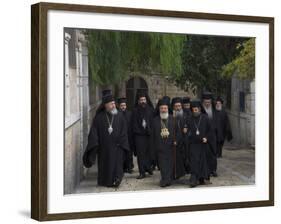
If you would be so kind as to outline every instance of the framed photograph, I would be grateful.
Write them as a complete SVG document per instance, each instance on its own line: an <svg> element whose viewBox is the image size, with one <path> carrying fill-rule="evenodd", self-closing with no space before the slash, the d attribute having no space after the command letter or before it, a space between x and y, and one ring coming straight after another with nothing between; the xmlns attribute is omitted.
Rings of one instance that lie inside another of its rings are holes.
<svg viewBox="0 0 281 224"><path fill-rule="evenodd" d="M265 206L274 206L274 18L268 17L214 14L199 12L172 11L48 3L39 3L31 6L32 28L31 64L32 112L31 217L38 221L179 212Z"/></svg>

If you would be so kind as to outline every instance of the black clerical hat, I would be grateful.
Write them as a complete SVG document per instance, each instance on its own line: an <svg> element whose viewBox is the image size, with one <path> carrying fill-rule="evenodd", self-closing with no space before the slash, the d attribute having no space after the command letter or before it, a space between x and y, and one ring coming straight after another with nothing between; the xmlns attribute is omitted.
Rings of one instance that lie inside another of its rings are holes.
<svg viewBox="0 0 281 224"><path fill-rule="evenodd" d="M148 90L146 89L137 89L136 95L138 100L140 97L147 97L148 93Z"/></svg>
<svg viewBox="0 0 281 224"><path fill-rule="evenodd" d="M170 100L171 100L169 96L164 96L161 98L170 104Z"/></svg>
<svg viewBox="0 0 281 224"><path fill-rule="evenodd" d="M190 98L188 97L183 97L182 99L182 103L185 104L191 103L190 102Z"/></svg>
<svg viewBox="0 0 281 224"><path fill-rule="evenodd" d="M104 104L114 101L114 96L113 98L112 91L109 89L105 89L107 90L103 90L102 93L102 103Z"/></svg>
<svg viewBox="0 0 281 224"><path fill-rule="evenodd" d="M182 103L182 99L179 97L174 97L172 100L172 104L171 102L172 107L173 107L175 103Z"/></svg>
<svg viewBox="0 0 281 224"><path fill-rule="evenodd" d="M148 89L137 89L135 100L135 104L134 105L135 107L138 106L138 102L141 97L146 97L147 102L147 106L148 105L153 108L153 105L149 97L148 93Z"/></svg>
<svg viewBox="0 0 281 224"><path fill-rule="evenodd" d="M159 107L163 105L167 105L169 108L169 100L168 102L167 98L163 98L158 101L158 105Z"/></svg>
<svg viewBox="0 0 281 224"><path fill-rule="evenodd" d="M216 102L219 101L223 104L224 102L223 98L219 96L216 98Z"/></svg>
<svg viewBox="0 0 281 224"><path fill-rule="evenodd" d="M203 99L213 99L213 94L210 92L206 92L208 91L204 92L203 91L202 98Z"/></svg>
<svg viewBox="0 0 281 224"><path fill-rule="evenodd" d="M114 98L112 95L105 95L107 96L103 96L102 99L102 103L105 104L116 100Z"/></svg>
<svg viewBox="0 0 281 224"><path fill-rule="evenodd" d="M106 89L102 91L102 96L111 95L112 95L112 91L110 89Z"/></svg>
<svg viewBox="0 0 281 224"><path fill-rule="evenodd" d="M191 104L190 103L191 108L198 107L202 108L201 101L199 99L195 99L190 102Z"/></svg>
<svg viewBox="0 0 281 224"><path fill-rule="evenodd" d="M119 103L117 104L126 103L127 103L127 99L124 97L120 97L122 98L118 98L117 102Z"/></svg>

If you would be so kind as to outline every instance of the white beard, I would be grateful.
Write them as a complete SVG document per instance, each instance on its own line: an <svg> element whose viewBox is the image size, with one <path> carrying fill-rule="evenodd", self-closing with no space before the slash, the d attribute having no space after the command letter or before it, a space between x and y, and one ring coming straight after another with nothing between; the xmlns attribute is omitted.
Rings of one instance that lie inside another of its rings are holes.
<svg viewBox="0 0 281 224"><path fill-rule="evenodd" d="M213 115L212 112L212 107L206 108L204 107L205 110L208 115L209 119L210 118L214 117L211 115Z"/></svg>
<svg viewBox="0 0 281 224"><path fill-rule="evenodd" d="M216 110L221 111L222 109L222 107L220 106L216 106Z"/></svg>
<svg viewBox="0 0 281 224"><path fill-rule="evenodd" d="M115 107L114 109L110 111L111 115L115 115L119 112L118 111Z"/></svg>
<svg viewBox="0 0 281 224"><path fill-rule="evenodd" d="M160 118L164 120L168 119L169 113L168 112L166 113L160 113Z"/></svg>
<svg viewBox="0 0 281 224"><path fill-rule="evenodd" d="M175 116L178 117L182 117L183 115L183 110L178 110L180 111L175 111Z"/></svg>

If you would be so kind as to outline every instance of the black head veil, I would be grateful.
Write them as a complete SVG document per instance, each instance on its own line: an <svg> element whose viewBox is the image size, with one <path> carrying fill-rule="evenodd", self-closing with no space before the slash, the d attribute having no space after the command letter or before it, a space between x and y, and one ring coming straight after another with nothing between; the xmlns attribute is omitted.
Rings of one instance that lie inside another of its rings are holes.
<svg viewBox="0 0 281 224"><path fill-rule="evenodd" d="M155 108L154 107L152 103L148 94L148 90L146 89L137 89L135 100L135 102L134 106L136 107L138 106L138 102L139 98L144 97L146 97L147 102L147 106L148 104L151 108Z"/></svg>
<svg viewBox="0 0 281 224"><path fill-rule="evenodd" d="M169 96L163 96L163 97L159 99L155 109L154 115L156 116L159 115L159 107L162 102L163 104L163 100L166 104L167 103L169 110L169 114L172 114L171 104L170 102L171 100Z"/></svg>
<svg viewBox="0 0 281 224"><path fill-rule="evenodd" d="M198 99L194 99L190 101L191 105L190 109L191 107L191 111L193 107L197 107L201 108L201 112L206 114L206 112L201 102L202 101Z"/></svg>
<svg viewBox="0 0 281 224"><path fill-rule="evenodd" d="M105 104L112 101L115 101L114 96L113 98L112 91L110 89L106 89L102 91L102 101L98 107L96 111L96 115L97 115L101 112L105 110Z"/></svg>

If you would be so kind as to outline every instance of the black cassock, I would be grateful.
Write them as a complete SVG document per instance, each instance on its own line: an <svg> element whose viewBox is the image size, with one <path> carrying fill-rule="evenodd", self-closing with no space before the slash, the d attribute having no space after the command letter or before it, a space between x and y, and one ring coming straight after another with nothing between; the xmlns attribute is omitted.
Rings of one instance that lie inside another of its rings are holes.
<svg viewBox="0 0 281 224"><path fill-rule="evenodd" d="M190 119L189 128L189 145L190 161L191 177L197 180L202 179L208 179L211 172L209 162L209 156L213 154L212 150L215 146L214 135L211 124L211 122L207 115L201 112L201 115L197 117L192 116ZM203 138L207 138L207 143L203 143ZM198 126L199 136L197 130Z"/></svg>
<svg viewBox="0 0 281 224"><path fill-rule="evenodd" d="M221 157L222 155L222 148L224 144L225 139L227 139L227 141L230 141L232 138L232 133L230 124L228 116L225 110L220 110L222 111L216 111L216 118L217 126L216 124L217 130L217 156Z"/></svg>
<svg viewBox="0 0 281 224"><path fill-rule="evenodd" d="M98 185L110 187L113 186L114 180L115 182L118 178L121 182L123 175L123 158L124 152L129 150L126 122L123 115L119 112L118 114L113 116L108 113L104 111L102 111L96 115L93 121L88 138L88 144L85 152L83 158L83 162L86 167L92 166L97 154L98 162L98 179L97 181ZM108 130L109 126L108 120L112 123L113 132L110 135Z"/></svg>
<svg viewBox="0 0 281 224"><path fill-rule="evenodd" d="M154 112L153 108L148 105L144 108L141 108L141 106L137 106L133 109L132 114L132 128L134 144L134 152L137 157L138 166L140 175L141 174L145 174L147 171L151 170L152 162L155 158L154 157L154 153L151 149L150 145L151 137L151 129L154 113ZM147 126L143 127L142 122L143 124L143 120L145 120L146 125Z"/></svg>
<svg viewBox="0 0 281 224"><path fill-rule="evenodd" d="M153 131L152 135L153 139L152 143L157 155L158 159L158 164L160 169L161 177L161 184L171 184L172 180L179 178L185 175L184 158L184 151L183 153L184 147L183 140L182 131L179 126L177 121L171 116L169 116L165 123L165 125L169 132L168 138L162 138L161 133L161 121L160 116L156 116L153 121ZM173 143L175 141L177 142L177 146L174 146Z"/></svg>
<svg viewBox="0 0 281 224"><path fill-rule="evenodd" d="M133 169L134 166L133 161L133 137L132 133L131 116L132 115L131 111L126 110L123 112L124 111L120 111L121 114L123 114L126 121L127 126L128 140L129 145L130 149L131 150L125 150L124 153L124 169L125 171L129 171Z"/></svg>
<svg viewBox="0 0 281 224"><path fill-rule="evenodd" d="M191 110L189 109L184 109L183 119L182 124L182 129L187 128L187 132L185 133L183 133L184 145L184 162L186 173L189 174L190 172L190 161L189 144L189 140L188 136L190 131L188 127L189 122L190 124L191 115L192 117Z"/></svg>
<svg viewBox="0 0 281 224"><path fill-rule="evenodd" d="M209 141L213 144L210 144L210 149L212 149L208 151L207 158L210 173L213 173L217 171L217 143L216 145L217 139L216 141L217 135L217 120L216 111L212 106L212 118L208 117L207 113L205 113L209 119L210 121L211 130L209 138Z"/></svg>

